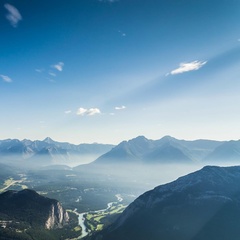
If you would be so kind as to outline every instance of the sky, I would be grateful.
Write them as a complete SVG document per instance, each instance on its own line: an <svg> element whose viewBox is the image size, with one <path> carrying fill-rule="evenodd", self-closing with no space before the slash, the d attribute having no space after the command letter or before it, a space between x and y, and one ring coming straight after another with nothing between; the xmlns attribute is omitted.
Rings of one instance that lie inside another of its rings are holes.
<svg viewBox="0 0 240 240"><path fill-rule="evenodd" d="M57 0L46 1L38 0L0 0L0 139L10 138L38 140L50 137L57 141L65 141L77 144L98 142L115 144L142 135L151 139L159 139L166 135L181 139L194 139L239 140L240 133L240 0Z"/></svg>

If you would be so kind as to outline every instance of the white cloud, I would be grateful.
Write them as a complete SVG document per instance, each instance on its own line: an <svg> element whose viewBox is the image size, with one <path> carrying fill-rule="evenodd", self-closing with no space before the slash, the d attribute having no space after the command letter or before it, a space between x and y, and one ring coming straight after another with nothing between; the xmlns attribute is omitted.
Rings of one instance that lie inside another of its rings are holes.
<svg viewBox="0 0 240 240"><path fill-rule="evenodd" d="M67 110L63 113L68 114L69 114L73 111L70 110Z"/></svg>
<svg viewBox="0 0 240 240"><path fill-rule="evenodd" d="M0 76L4 82L8 82L8 83L12 82L12 79L9 77L5 75L0 75Z"/></svg>
<svg viewBox="0 0 240 240"><path fill-rule="evenodd" d="M8 11L8 15L7 13L6 18L10 23L13 27L17 27L19 21L22 20L22 17L20 13L17 8L16 8L13 6L9 4L5 4L4 6Z"/></svg>
<svg viewBox="0 0 240 240"><path fill-rule="evenodd" d="M91 116L96 114L100 114L102 112L97 108L92 108L88 109L86 113L87 113L87 115Z"/></svg>
<svg viewBox="0 0 240 240"><path fill-rule="evenodd" d="M81 116L85 115L85 114L87 111L87 109L83 108L79 108L77 111L77 115L81 115Z"/></svg>
<svg viewBox="0 0 240 240"><path fill-rule="evenodd" d="M52 65L52 68L57 69L55 70L62 71L63 69L64 63L62 62L60 62L54 65Z"/></svg>
<svg viewBox="0 0 240 240"><path fill-rule="evenodd" d="M173 75L182 73L196 70L200 69L201 67L207 63L207 61L203 62L199 61L192 61L194 62L184 63L180 63L179 67L176 69L171 71L172 76Z"/></svg>
<svg viewBox="0 0 240 240"><path fill-rule="evenodd" d="M115 110L122 110L126 109L126 106L119 106L115 107Z"/></svg>
<svg viewBox="0 0 240 240"><path fill-rule="evenodd" d="M86 115L88 116L92 116L98 114L102 113L101 112L100 109L96 108L84 109L86 108L80 108L78 109L76 114L82 116Z"/></svg>

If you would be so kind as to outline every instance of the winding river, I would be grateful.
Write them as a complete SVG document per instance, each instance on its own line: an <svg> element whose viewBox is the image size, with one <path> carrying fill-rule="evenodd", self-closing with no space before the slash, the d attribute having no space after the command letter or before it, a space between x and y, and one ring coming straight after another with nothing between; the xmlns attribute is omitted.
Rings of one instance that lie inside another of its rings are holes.
<svg viewBox="0 0 240 240"><path fill-rule="evenodd" d="M87 212L85 213L80 213L78 216L79 226L80 226L82 230L81 235L78 239L80 239L88 235L88 230L84 223L85 220L84 215L88 213Z"/></svg>
<svg viewBox="0 0 240 240"><path fill-rule="evenodd" d="M77 213L77 209L74 210L74 212L79 215L78 216L79 225L81 228L82 229L81 236L78 237L78 239L82 239L83 238L89 234L89 230L86 226L84 222L85 220L85 219L84 215L89 213L88 212L82 213ZM107 204L107 208L105 209L103 209L95 211L91 211L89 212L96 213L97 213L106 211L111 208L114 203L117 203L115 202L111 202ZM116 194L118 195L115 195L117 199L118 202L122 202L123 200L123 199L120 194Z"/></svg>

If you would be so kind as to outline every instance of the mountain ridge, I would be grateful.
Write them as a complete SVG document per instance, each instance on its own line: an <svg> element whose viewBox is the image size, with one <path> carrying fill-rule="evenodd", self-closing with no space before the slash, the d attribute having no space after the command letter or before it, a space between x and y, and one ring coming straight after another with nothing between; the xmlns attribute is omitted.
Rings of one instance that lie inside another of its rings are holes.
<svg viewBox="0 0 240 240"><path fill-rule="evenodd" d="M127 141L123 141L109 151L98 158L92 163L92 165L124 163L187 163L206 162L208 158L206 157L209 155L218 147L227 142L228 141L201 140L202 139L190 141L184 140L179 140L170 136L164 136L163 138L156 140L147 139L146 137L142 136L137 137Z"/></svg>
<svg viewBox="0 0 240 240"><path fill-rule="evenodd" d="M176 163L211 163L223 162L227 159L230 161L240 162L240 140L222 141L209 140L205 139L191 140L180 140L170 136L165 136L160 139L156 140L147 139L145 136L138 136L138 137L125 141L120 142L117 146L106 144L82 144L76 145L66 142L58 142L48 137L42 141L38 140L33 141L25 139L21 141L17 139L10 139L0 140L0 155L1 159L14 157L14 159L22 160L27 160L29 164L33 163L42 165L59 164L65 164L84 159L90 156L91 160L86 162L81 162L81 164L92 162L90 166L99 166L103 164L144 164L149 163L153 164Z"/></svg>
<svg viewBox="0 0 240 240"><path fill-rule="evenodd" d="M68 213L63 209L61 205L57 200L48 198L40 195L33 190L29 189L25 189L20 191L9 190L1 194L0 195L0 206L1 220L3 220L5 215L6 220L10 219L16 221L21 221L26 222L32 226L37 226L48 229L61 228L68 223L69 219Z"/></svg>
<svg viewBox="0 0 240 240"><path fill-rule="evenodd" d="M128 240L135 239L142 240L146 239L153 240L163 239L174 240L225 240L229 239L234 240L238 240L240 231L238 224L240 217L240 209L239 205L240 199L240 187L238 183L240 180L240 166L230 167L226 167L206 166L200 170L179 178L173 182L158 186L151 190L146 192L137 198L134 202L129 205L114 223L100 233L94 235L89 239L96 240L94 239L108 240L113 239L118 240L123 239Z"/></svg>
<svg viewBox="0 0 240 240"><path fill-rule="evenodd" d="M43 140L44 141L36 140L32 141L27 139L21 141L17 139L10 139L0 140L0 156L3 161L4 159L6 163L11 163L11 160L14 159L15 163L20 162L26 162L29 164L33 163L40 165L48 165L58 163L69 163L83 159L88 159L95 160L99 156L108 151L115 145L105 144L99 144L95 143L91 144L82 144L76 145L65 142L59 142L55 141L48 137Z"/></svg>

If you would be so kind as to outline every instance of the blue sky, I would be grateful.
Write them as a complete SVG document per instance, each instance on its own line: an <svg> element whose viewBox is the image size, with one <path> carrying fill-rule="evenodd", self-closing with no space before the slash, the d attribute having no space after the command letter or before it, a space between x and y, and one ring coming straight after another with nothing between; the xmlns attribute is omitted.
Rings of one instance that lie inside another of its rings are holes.
<svg viewBox="0 0 240 240"><path fill-rule="evenodd" d="M112 143L116 144L123 140L142 135L152 139L158 139L167 134L180 139L195 139L204 138L222 140L239 139L240 105L240 1L236 0L96 0L43 1L37 0L20 0L6 1L0 0L0 114L0 139L13 138L42 139L49 136L56 140L77 143L87 142Z"/></svg>

